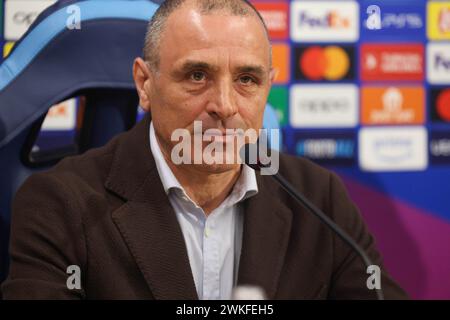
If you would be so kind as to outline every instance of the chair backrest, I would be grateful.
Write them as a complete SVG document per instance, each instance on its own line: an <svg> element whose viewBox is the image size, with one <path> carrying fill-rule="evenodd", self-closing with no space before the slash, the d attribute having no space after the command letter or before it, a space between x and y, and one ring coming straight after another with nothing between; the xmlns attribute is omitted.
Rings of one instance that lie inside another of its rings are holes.
<svg viewBox="0 0 450 320"><path fill-rule="evenodd" d="M10 207L15 191L32 172L48 168L48 165L32 166L26 164L31 142L36 135L36 131L51 106L72 97L85 96L85 108L83 125L80 130L78 149L80 153L90 148L102 145L116 134L128 129L134 124L138 102L131 71L134 58L141 55L144 37L148 21L159 6L151 1L136 1L124 0L108 1L94 0L84 1L62 0L45 10L36 20L24 36L16 44L12 52L0 67L0 198L0 282L6 273L7 263L7 246L9 235ZM73 13L78 11L81 29L70 29L68 25Z"/></svg>
<svg viewBox="0 0 450 320"><path fill-rule="evenodd" d="M103 145L115 135L132 127L135 123L138 100L132 76L132 63L134 58L141 55L146 27L148 22L158 7L159 1L133 0L117 0L113 1L95 0L61 0L44 11L36 20L27 32L16 44L13 50L0 67L0 254L0 283L7 273L7 255L11 201L17 189L31 173L48 168L56 161L44 162L40 165L30 163L29 155L41 124L50 107L69 98L82 96L84 103L83 123L79 128L76 144L76 153L81 153L90 148ZM265 128L278 128L275 112L269 106L264 118ZM79 12L80 29L70 29L67 22L73 21L73 13Z"/></svg>

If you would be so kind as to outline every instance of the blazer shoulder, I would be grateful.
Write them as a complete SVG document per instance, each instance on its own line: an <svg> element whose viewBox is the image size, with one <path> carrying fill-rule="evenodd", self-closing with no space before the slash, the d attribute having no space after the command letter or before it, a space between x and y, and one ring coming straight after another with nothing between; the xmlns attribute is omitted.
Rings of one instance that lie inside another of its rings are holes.
<svg viewBox="0 0 450 320"><path fill-rule="evenodd" d="M335 174L329 170L305 158L282 153L280 153L280 173L288 179L293 184L298 187L314 188L328 187L331 179Z"/></svg>
<svg viewBox="0 0 450 320"><path fill-rule="evenodd" d="M80 155L66 157L59 162L53 167L47 170L32 174L28 179L35 178L42 180L48 179L54 181L58 180L65 184L72 191L77 192L77 190L92 191L98 191L102 189L108 175L113 159L114 153L117 143L117 139L115 138L104 146L97 148L91 149Z"/></svg>

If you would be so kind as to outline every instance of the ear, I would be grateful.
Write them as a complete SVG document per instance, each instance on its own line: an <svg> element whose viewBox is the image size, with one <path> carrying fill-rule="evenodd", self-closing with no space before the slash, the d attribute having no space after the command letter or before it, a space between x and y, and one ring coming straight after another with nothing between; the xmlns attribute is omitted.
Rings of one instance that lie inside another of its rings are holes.
<svg viewBox="0 0 450 320"><path fill-rule="evenodd" d="M139 103L143 110L147 112L150 111L150 100L149 91L152 85L152 76L148 66L146 62L141 58L139 57L135 59L133 66L133 76L139 97Z"/></svg>
<svg viewBox="0 0 450 320"><path fill-rule="evenodd" d="M270 82L273 83L276 78L277 77L279 73L279 69L277 68L271 68L269 75Z"/></svg>

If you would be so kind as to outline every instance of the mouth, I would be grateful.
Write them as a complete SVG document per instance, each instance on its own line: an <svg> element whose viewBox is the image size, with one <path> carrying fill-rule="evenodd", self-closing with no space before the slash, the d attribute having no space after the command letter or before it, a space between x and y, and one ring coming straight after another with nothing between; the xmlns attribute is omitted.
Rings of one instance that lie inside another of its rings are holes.
<svg viewBox="0 0 450 320"><path fill-rule="evenodd" d="M236 136L240 135L240 131L243 131L239 129L216 129L212 128L214 129L208 129L203 131L202 134L204 136Z"/></svg>
<svg viewBox="0 0 450 320"><path fill-rule="evenodd" d="M203 135L203 140L215 142L221 142L226 143L230 142L240 135L236 134L238 133L221 133L217 132L213 133L208 132L204 132Z"/></svg>

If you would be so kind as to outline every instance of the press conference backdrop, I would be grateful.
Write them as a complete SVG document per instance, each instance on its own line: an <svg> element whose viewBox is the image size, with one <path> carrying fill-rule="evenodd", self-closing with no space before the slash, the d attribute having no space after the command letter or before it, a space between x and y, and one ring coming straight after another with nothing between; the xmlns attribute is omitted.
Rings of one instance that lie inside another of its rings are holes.
<svg viewBox="0 0 450 320"><path fill-rule="evenodd" d="M376 238L388 269L414 299L450 298L450 1L400 0L367 0L252 1L266 20L273 43L273 61L279 72L268 101L276 109L282 129L284 151L308 158L337 172L343 179L352 198L357 203ZM6 0L1 3L1 43L4 57L40 12L56 1L50 0ZM77 107L83 99L72 99L52 108L47 117L35 148L48 148L66 143L74 137Z"/></svg>

